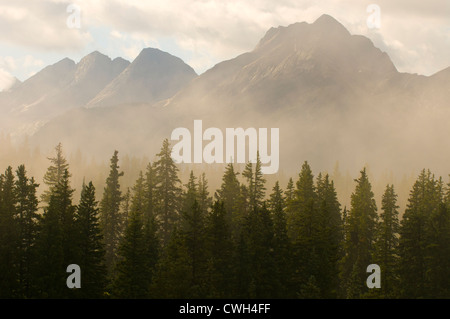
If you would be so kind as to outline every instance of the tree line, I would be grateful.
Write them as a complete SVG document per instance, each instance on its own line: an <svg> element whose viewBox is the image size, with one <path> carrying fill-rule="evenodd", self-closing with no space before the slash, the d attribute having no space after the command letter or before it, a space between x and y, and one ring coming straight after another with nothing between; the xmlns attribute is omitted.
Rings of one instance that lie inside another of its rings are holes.
<svg viewBox="0 0 450 319"><path fill-rule="evenodd" d="M114 152L101 198L99 202L92 182L83 182L79 205L73 203L74 190L70 184L71 174L60 143L44 177L45 190L39 200L37 194L38 185L33 177L29 178L23 164L14 171L10 166L0 177L0 298L358 298L450 298L450 186L427 170L422 171L411 189L406 210L400 219L394 185L387 185L378 210L366 169L361 171L352 194L350 207L341 208L333 182L327 174L313 175L309 162L304 162L296 179L290 178L284 190L277 181L270 191L266 189L259 156L256 163L248 163L240 174L230 162L225 169L220 188L211 195L205 173L197 177L192 173L184 186L178 176L178 169L171 156L171 146L165 139L156 160L140 173L132 189L121 190L120 179L124 173L120 170L118 152ZM68 289L66 266L77 263L81 270L81 289ZM368 289L366 267L375 263L381 268L381 289Z"/></svg>

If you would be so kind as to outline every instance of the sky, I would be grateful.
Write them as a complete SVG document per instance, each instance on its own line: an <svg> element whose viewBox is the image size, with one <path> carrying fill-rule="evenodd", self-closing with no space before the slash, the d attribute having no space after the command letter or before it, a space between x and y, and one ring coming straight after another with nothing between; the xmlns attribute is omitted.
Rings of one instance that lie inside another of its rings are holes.
<svg viewBox="0 0 450 319"><path fill-rule="evenodd" d="M45 67L67 57L77 62L84 56L96 50L108 55L112 59L119 56L132 61L144 47L158 48L181 58L200 74L222 61L252 50L268 29L304 21L312 24L321 14L329 14L339 21L353 34L366 35L379 48L388 53L399 71L430 75L450 66L450 0L444 0L339 0L246 0L169 0L165 1L125 0L70 1L62 0L0 0L0 90L7 89L14 81L14 77L23 81Z"/></svg>

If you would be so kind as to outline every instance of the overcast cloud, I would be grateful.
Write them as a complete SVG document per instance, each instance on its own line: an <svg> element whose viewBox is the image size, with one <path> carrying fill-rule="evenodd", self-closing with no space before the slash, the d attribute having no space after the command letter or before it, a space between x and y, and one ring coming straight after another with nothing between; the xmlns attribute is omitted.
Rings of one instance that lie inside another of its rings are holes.
<svg viewBox="0 0 450 319"><path fill-rule="evenodd" d="M78 62L81 57L95 49L113 57L122 56L130 60L134 59L141 49L147 46L157 47L182 58L200 74L217 63L253 49L259 40L269 28L304 21L311 23L324 13L330 14L343 24L351 33L368 36L376 46L388 53L399 71L430 75L450 65L450 0L401 0L397 1L383 0L376 1L346 0L302 1L288 0L274 1L262 0L240 1L175 0L165 1L122 0L74 1L52 0L18 0L12 1L0 0L0 88L7 86L13 75L23 80L44 66L67 56ZM365 10L372 2L380 7L380 29L369 29L366 22L370 14ZM66 21L71 14L67 9L71 3L81 7L81 28L69 28ZM28 55L28 64L23 63Z"/></svg>

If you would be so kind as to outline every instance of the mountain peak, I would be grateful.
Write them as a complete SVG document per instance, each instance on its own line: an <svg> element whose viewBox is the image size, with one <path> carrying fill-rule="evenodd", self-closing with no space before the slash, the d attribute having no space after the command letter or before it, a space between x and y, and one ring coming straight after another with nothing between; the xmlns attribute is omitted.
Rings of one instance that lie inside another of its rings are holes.
<svg viewBox="0 0 450 319"><path fill-rule="evenodd" d="M85 59L105 59L112 60L109 57L102 53L98 51L94 51L88 54L80 60L80 62L84 60Z"/></svg>
<svg viewBox="0 0 450 319"><path fill-rule="evenodd" d="M330 15L326 14L322 14L320 17L315 20L314 24L324 24L322 25L328 24L326 25L340 24L335 18Z"/></svg>
<svg viewBox="0 0 450 319"><path fill-rule="evenodd" d="M168 53L155 48L144 48L134 60L131 64L93 99L88 103L87 107L100 106L107 106L119 104L134 103L152 103L170 97L197 76L193 69L179 58Z"/></svg>
<svg viewBox="0 0 450 319"><path fill-rule="evenodd" d="M316 29L326 33L331 33L334 35L341 34L345 36L346 35L350 35L349 31L345 28L345 26L338 21L333 17L327 14L322 14L313 24L312 22L312 26Z"/></svg>
<svg viewBox="0 0 450 319"><path fill-rule="evenodd" d="M348 30L343 25L330 15L323 14L311 24L304 22L299 22L291 24L287 26L280 26L276 28L270 28L261 40L256 48L259 49L268 45L271 46L285 45L290 46L298 42L298 45L301 45L301 42L313 40L314 43L318 39L326 40L328 43L330 38L332 38L338 42L343 39L346 39L350 34Z"/></svg>

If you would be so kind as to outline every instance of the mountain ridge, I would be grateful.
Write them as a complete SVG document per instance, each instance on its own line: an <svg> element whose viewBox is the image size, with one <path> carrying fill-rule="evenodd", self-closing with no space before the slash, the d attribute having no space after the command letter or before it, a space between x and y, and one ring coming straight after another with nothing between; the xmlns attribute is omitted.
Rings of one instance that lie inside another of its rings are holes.
<svg viewBox="0 0 450 319"><path fill-rule="evenodd" d="M34 144L50 149L60 141L73 148L82 147L90 154L107 157L113 147L130 154L151 156L157 152L162 139L170 137L171 131L178 127L192 128L193 119L202 119L205 127L216 127L222 129L229 127L280 127L280 167L296 170L299 160L312 160L321 168L331 167L337 160L351 167L362 167L370 159L377 159L376 167L423 168L422 164L444 166L450 158L435 152L447 146L441 137L450 133L442 119L448 118L449 82L443 81L449 73L446 68L430 77L398 72L388 55L363 36L350 34L336 19L324 15L313 23L302 22L287 26L269 29L252 51L243 53L232 59L220 62L199 76L194 76L181 88L166 98L134 102L106 103L101 107L90 107L70 114L64 114L43 126L31 139ZM133 62L114 81L119 77L128 85ZM122 92L116 88L112 93L117 96ZM149 49L143 55L159 52Z"/></svg>

